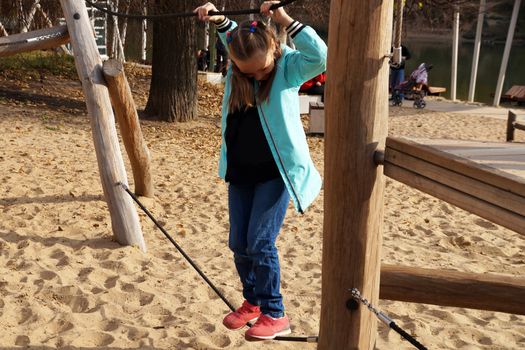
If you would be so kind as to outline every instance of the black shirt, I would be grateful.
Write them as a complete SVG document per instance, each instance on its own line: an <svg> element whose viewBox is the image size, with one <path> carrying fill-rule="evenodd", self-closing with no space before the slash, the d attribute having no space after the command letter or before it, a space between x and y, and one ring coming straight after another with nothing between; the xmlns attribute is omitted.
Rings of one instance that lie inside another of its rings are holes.
<svg viewBox="0 0 525 350"><path fill-rule="evenodd" d="M257 108L258 107L254 106L231 113L227 117L227 124L225 135L227 154L227 162L226 181L235 184L254 184L264 182L278 178L280 174L263 131Z"/></svg>

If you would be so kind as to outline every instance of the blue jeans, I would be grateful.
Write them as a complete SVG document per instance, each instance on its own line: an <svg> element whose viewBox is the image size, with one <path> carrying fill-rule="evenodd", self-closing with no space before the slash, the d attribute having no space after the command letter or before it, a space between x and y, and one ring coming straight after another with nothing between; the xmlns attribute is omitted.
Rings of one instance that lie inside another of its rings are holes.
<svg viewBox="0 0 525 350"><path fill-rule="evenodd" d="M277 249L275 243L284 219L290 198L282 178L253 185L229 185L229 205L230 225L229 246L234 254L234 262L243 286L243 296L251 305L260 305L262 313L275 318L284 316L284 308L280 291L280 269Z"/></svg>
<svg viewBox="0 0 525 350"><path fill-rule="evenodd" d="M397 86L401 84L404 80L404 69L401 69L397 70L391 69L390 74L390 87L392 95L395 93L395 90ZM400 90L399 94L402 99L403 99L404 95Z"/></svg>

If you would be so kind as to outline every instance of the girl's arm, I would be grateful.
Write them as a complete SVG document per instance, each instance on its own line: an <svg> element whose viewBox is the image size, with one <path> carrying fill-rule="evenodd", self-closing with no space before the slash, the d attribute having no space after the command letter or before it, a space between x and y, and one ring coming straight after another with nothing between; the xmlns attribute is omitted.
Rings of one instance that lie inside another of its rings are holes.
<svg viewBox="0 0 525 350"><path fill-rule="evenodd" d="M313 29L295 21L286 28L287 32L292 38L297 50L286 56L285 67L285 76L289 83L295 86L299 86L306 81L326 71L327 47L324 42Z"/></svg>
<svg viewBox="0 0 525 350"><path fill-rule="evenodd" d="M294 86L299 86L306 81L318 75L326 70L326 63L327 49L326 45L313 29L293 20L285 11L283 7L278 8L275 10L270 10L271 6L281 1L265 1L261 6L261 13L268 16L271 16L274 21L282 26L286 27L287 33L293 38L297 50L287 56L285 64L285 71L286 79Z"/></svg>

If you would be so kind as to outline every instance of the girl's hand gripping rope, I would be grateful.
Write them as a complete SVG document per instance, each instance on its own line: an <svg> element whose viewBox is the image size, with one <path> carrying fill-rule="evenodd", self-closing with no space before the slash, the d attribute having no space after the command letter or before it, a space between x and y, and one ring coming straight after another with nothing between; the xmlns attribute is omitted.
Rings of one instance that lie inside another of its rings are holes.
<svg viewBox="0 0 525 350"><path fill-rule="evenodd" d="M272 6L280 3L280 1L266 1L261 5L260 10L261 14L271 17L273 21L285 27L289 26L294 20L285 12L284 7L280 7L274 10L270 10Z"/></svg>
<svg viewBox="0 0 525 350"><path fill-rule="evenodd" d="M198 18L202 21L210 21L214 23L219 23L225 20L225 16L221 15L211 15L210 17L210 12L219 12L214 4L210 2L196 8L193 12L197 14Z"/></svg>

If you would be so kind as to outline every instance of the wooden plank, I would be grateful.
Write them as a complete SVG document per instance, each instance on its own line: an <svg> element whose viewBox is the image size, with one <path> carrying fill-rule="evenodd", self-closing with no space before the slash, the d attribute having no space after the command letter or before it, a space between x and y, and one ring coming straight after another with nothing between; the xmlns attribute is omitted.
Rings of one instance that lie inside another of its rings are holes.
<svg viewBox="0 0 525 350"><path fill-rule="evenodd" d="M525 99L525 86L515 85L514 85L501 97L504 98L513 100L524 99Z"/></svg>
<svg viewBox="0 0 525 350"><path fill-rule="evenodd" d="M138 246L143 252L147 249L142 234L139 218L132 199L121 187L118 183L128 184L127 177L117 135L114 117L107 86L102 73L102 62L97 48L90 21L84 1L70 0L60 0L61 4L71 37L71 41L75 55L75 62L86 100L87 109L90 116L95 148L104 195L109 209L114 237L121 244Z"/></svg>
<svg viewBox="0 0 525 350"><path fill-rule="evenodd" d="M505 275L464 273L465 272L428 269L413 267L382 265L381 276L380 298L382 299L438 305L467 308L510 313L525 316L525 278Z"/></svg>
<svg viewBox="0 0 525 350"><path fill-rule="evenodd" d="M430 163L437 165L479 180L491 185L516 194L525 197L525 179L519 176L514 175L492 167L477 163L471 160L458 156L436 148L440 146L422 144L407 138L402 138L388 137L386 143L388 147L427 161ZM440 140L433 140L434 144Z"/></svg>
<svg viewBox="0 0 525 350"><path fill-rule="evenodd" d="M525 146L517 148L504 147L503 146L496 148L486 147L488 148L465 148L447 149L447 153L452 153L457 156L468 158L472 160L485 159L492 156L495 161L500 157L507 156L525 156Z"/></svg>
<svg viewBox="0 0 525 350"><path fill-rule="evenodd" d="M525 234L525 218L521 215L515 213L450 187L439 183L428 178L411 171L390 163L384 163L384 173L389 177L456 206L521 234Z"/></svg>
<svg viewBox="0 0 525 350"><path fill-rule="evenodd" d="M2 37L0 37L0 57L3 57L13 55L24 52L56 48L69 42L69 33L66 25L62 25L54 27Z"/></svg>
<svg viewBox="0 0 525 350"><path fill-rule="evenodd" d="M520 215L525 219L525 197L523 197L490 185L473 178L451 171L448 169L438 166L420 159L387 147L385 151L385 164L390 163L418 174L443 185L447 186L474 197L505 209Z"/></svg>
<svg viewBox="0 0 525 350"><path fill-rule="evenodd" d="M433 95L434 94L438 94L446 92L448 90L444 87L427 86L429 87L427 87L429 94Z"/></svg>
<svg viewBox="0 0 525 350"><path fill-rule="evenodd" d="M377 167L372 160L376 149L384 149L388 122L388 92L385 88L388 84L389 65L384 53L390 51L393 5L392 0L331 1L330 12L330 28L328 44L328 71L331 75L326 84L325 119L325 144L324 219L322 257L322 293L319 350L348 349L373 349L376 343L377 331L377 318L365 308L350 310L345 307L349 297L348 289L355 287L373 303L379 301L379 286L383 216L383 196L385 181L381 167Z"/></svg>
<svg viewBox="0 0 525 350"><path fill-rule="evenodd" d="M110 96L121 131L121 136L131 163L135 186L135 193L140 196L153 197L154 193L151 170L151 157L142 133L138 115L129 84L124 73L124 68L121 62L115 59L111 59L103 62L103 70L104 76L107 82Z"/></svg>

